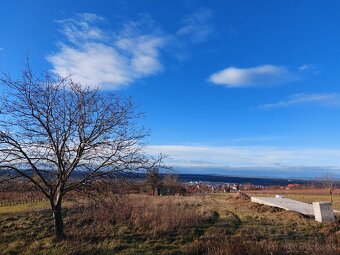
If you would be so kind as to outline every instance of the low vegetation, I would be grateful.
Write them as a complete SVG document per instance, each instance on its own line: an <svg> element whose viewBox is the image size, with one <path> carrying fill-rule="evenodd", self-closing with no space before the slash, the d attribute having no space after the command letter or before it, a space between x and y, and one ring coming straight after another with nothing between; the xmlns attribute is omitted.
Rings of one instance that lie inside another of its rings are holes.
<svg viewBox="0 0 340 255"><path fill-rule="evenodd" d="M129 195L111 198L101 203L88 200L80 204L69 201L64 214L67 239L59 243L54 242L52 214L46 209L41 209L39 203L28 203L32 209L15 212L6 212L0 206L0 254L7 254L214 254L340 254L340 221L330 224L320 224L309 218L305 218L299 214L251 203L246 197L225 193L216 193L204 195L168 197L155 197L143 195ZM14 208L21 205L13 205Z"/></svg>

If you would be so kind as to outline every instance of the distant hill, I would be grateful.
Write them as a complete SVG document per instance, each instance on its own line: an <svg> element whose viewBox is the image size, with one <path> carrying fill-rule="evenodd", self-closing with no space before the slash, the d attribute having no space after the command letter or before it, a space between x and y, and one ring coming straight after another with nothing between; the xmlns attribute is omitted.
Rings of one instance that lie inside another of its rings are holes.
<svg viewBox="0 0 340 255"><path fill-rule="evenodd" d="M256 185L261 185L265 186L272 185L287 185L291 183L304 184L310 182L310 180L295 179L271 178L252 177L248 177L226 176L219 175L191 174L179 174L179 180L182 181L187 182L192 181L197 182L201 181L201 182L224 183L236 183L241 184L250 183Z"/></svg>

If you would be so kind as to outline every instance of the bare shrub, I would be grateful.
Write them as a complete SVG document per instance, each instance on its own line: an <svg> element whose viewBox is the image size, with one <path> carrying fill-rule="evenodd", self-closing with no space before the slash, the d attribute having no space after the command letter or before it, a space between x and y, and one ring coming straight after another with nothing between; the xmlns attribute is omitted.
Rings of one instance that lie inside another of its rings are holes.
<svg viewBox="0 0 340 255"><path fill-rule="evenodd" d="M152 198L145 196L117 196L106 200L105 203L91 205L93 204L88 204L87 209L88 218L92 218L96 222L98 227L104 225L114 225L118 227L126 228L130 231L135 231L142 232L153 237L169 237L173 235L184 234L188 233L195 227L208 220L210 215L204 214L198 210L196 204L184 203L179 203L171 198L167 197Z"/></svg>
<svg viewBox="0 0 340 255"><path fill-rule="evenodd" d="M297 241L289 240L280 240L282 241L266 240L257 241L241 236L228 236L217 234L216 236L209 238L195 240L195 241L184 247L184 252L187 254L222 255L263 255L268 254L272 255L274 254L278 255L289 254L328 255L339 254L339 250L337 242L334 238L329 238L325 241L316 239L296 240Z"/></svg>

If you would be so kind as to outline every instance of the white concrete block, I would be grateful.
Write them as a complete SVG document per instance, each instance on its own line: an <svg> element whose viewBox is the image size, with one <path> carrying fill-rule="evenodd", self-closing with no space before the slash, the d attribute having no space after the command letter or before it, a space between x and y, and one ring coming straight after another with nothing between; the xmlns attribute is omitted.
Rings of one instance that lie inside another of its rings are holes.
<svg viewBox="0 0 340 255"><path fill-rule="evenodd" d="M328 202L313 202L313 206L315 218L316 221L321 222L331 222L335 220L332 204Z"/></svg>

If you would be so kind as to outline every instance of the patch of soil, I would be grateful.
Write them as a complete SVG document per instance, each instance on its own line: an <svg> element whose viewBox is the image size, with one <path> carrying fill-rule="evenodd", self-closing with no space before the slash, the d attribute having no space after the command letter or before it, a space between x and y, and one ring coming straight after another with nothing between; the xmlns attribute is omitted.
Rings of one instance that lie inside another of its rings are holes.
<svg viewBox="0 0 340 255"><path fill-rule="evenodd" d="M249 196L246 194L242 192L239 192L235 194L235 198L239 200L248 201L252 200L251 199L250 196Z"/></svg>
<svg viewBox="0 0 340 255"><path fill-rule="evenodd" d="M312 218L312 216L303 215L303 214L297 212L286 210L281 209L283 210L281 214L281 216L287 219L298 220L306 218L307 219Z"/></svg>
<svg viewBox="0 0 340 255"><path fill-rule="evenodd" d="M251 208L257 212L282 212L286 210L276 207L269 206L255 203L252 203Z"/></svg>

